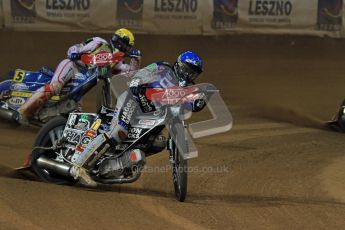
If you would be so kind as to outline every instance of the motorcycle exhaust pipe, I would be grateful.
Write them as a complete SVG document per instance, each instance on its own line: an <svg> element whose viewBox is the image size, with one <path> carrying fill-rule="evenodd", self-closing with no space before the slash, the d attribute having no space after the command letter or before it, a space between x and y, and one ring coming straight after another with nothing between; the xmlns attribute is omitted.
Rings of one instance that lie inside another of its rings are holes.
<svg viewBox="0 0 345 230"><path fill-rule="evenodd" d="M17 122L16 116L14 115L16 115L14 111L9 110L1 108L0 109L0 119L12 122Z"/></svg>
<svg viewBox="0 0 345 230"><path fill-rule="evenodd" d="M96 180L104 184L119 184L130 183L134 182L139 179L139 178L141 174L139 171L138 173L136 173L133 177L129 178L122 178L106 179L101 179L99 178Z"/></svg>
<svg viewBox="0 0 345 230"><path fill-rule="evenodd" d="M53 172L67 177L71 176L69 172L71 167L71 166L64 163L53 160L50 159L44 156L42 156L37 159L37 164L39 167Z"/></svg>

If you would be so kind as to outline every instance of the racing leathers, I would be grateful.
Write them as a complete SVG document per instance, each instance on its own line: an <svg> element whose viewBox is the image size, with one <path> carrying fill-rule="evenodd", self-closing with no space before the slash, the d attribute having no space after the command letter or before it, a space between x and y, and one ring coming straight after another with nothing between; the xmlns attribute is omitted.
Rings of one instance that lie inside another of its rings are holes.
<svg viewBox="0 0 345 230"><path fill-rule="evenodd" d="M45 103L53 96L59 94L61 90L67 82L71 80L75 75L79 73L82 68L86 68L88 67L79 60L81 55L85 53L96 53L102 51L111 52L115 53L120 51L116 49L114 51L107 41L99 37L93 37L80 44L74 45L68 49L67 56L68 58L60 62L56 69L54 74L49 84L47 84L36 91L29 99L25 104L23 104L19 110L21 117L24 121L28 118L32 117L39 108ZM123 62L118 63L112 67L112 73L117 74L124 72L131 71L139 68L140 64L140 52L133 48L124 54L131 58L130 64L126 64Z"/></svg>
<svg viewBox="0 0 345 230"><path fill-rule="evenodd" d="M85 167L91 158L95 157L99 158L101 154L105 153L105 148L109 148L111 145L114 146L122 142L126 139L130 126L130 122L137 114L153 112L156 110L154 103L148 97L146 91L149 89L161 90L177 87L179 87L179 82L171 67L168 63L158 62L150 65L138 71L134 76L130 83L129 88L126 92L122 93L118 99L112 121L108 132L98 135L93 141L88 144L84 150L80 153L80 157L76 160L75 164L70 171L71 175L76 179L80 179L81 183L91 186L96 186L96 184L85 171ZM199 111L206 105L206 101L202 99L196 99L187 103L187 108L193 111Z"/></svg>

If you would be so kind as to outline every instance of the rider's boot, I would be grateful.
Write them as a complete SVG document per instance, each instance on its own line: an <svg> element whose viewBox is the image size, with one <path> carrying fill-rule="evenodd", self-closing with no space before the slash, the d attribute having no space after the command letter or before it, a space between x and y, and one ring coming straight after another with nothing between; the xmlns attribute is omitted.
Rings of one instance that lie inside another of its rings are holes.
<svg viewBox="0 0 345 230"><path fill-rule="evenodd" d="M18 122L21 123L28 123L28 119L34 115L36 111L50 99L53 95L52 91L50 89L50 85L47 85L42 87L33 94L18 110L19 115L18 118Z"/></svg>
<svg viewBox="0 0 345 230"><path fill-rule="evenodd" d="M17 113L13 116L15 116L14 118L19 124L24 125L29 125L29 121L28 117L23 114L23 113L24 112L19 109Z"/></svg>
<svg viewBox="0 0 345 230"><path fill-rule="evenodd" d="M71 176L75 178L77 180L82 184L86 186L92 187L96 187L97 183L92 179L84 167L91 159L91 158L95 157L95 153L98 153L98 155L104 153L103 149L106 148L108 140L107 134L102 134L97 136L94 140L90 142L80 155L80 157L76 160L75 165L71 168L70 172ZM99 157L101 156L96 156Z"/></svg>
<svg viewBox="0 0 345 230"><path fill-rule="evenodd" d="M70 170L70 174L74 179L79 180L79 183L85 186L90 187L97 187L97 183L91 178L85 168L79 166L73 165Z"/></svg>

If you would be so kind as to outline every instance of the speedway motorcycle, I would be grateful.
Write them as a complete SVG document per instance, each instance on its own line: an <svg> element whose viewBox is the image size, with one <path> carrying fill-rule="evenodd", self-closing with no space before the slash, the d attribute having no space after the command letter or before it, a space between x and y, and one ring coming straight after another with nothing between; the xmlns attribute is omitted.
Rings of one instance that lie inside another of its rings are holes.
<svg viewBox="0 0 345 230"><path fill-rule="evenodd" d="M131 114L130 124L128 133L123 142L115 146L109 146L94 155L92 159L88 161L86 166L90 175L98 184L111 184L132 183L139 179L144 168L146 159L155 154L168 150L169 154L169 159L172 165L173 184L176 197L181 202L185 200L187 192L187 160L198 156L197 150L191 139L228 131L232 126L232 116L221 98L217 89L211 84L199 84L183 88L170 88L163 90L147 89L145 95L153 101L156 111L144 113L141 109L132 110L132 103L125 104L123 108L127 115ZM102 105L98 113L70 113L68 119L60 116L53 119L43 126L36 139L33 150L27 165L41 180L51 183L74 185L77 181L71 177L69 171L78 158L85 147L98 135L108 131L115 111ZM185 102L191 99L195 99L201 96L207 99L207 106L213 117L209 120L188 124L186 119L190 119L192 111L185 109ZM129 85L128 77L117 76L112 78L111 85L115 95L121 95L125 92L130 95L131 91L127 89ZM165 71L152 72L145 70L150 77L164 79L162 75L169 71L174 74L170 68ZM118 89L119 86L126 86L126 89ZM121 80L128 81L125 83Z"/></svg>
<svg viewBox="0 0 345 230"><path fill-rule="evenodd" d="M29 121L31 125L41 126L48 121L58 115L67 116L70 112L80 110L80 101L85 94L97 84L98 79L102 79L102 83L100 103L110 106L111 102L109 80L108 76L110 69L110 65L115 64L123 60L124 54L119 52L115 54L104 52L100 52L95 54L83 54L80 61L88 66L82 69L80 73L75 75L62 89L60 95L53 96L50 100L41 107ZM18 110L34 93L37 90L43 86L50 83L53 76L54 72L48 68L44 67L36 72L29 71L18 69L9 73L8 79L0 83L0 119L18 124Z"/></svg>
<svg viewBox="0 0 345 230"><path fill-rule="evenodd" d="M345 132L345 99L340 106L337 112L330 121L327 122L327 124L333 128L334 128L343 132Z"/></svg>

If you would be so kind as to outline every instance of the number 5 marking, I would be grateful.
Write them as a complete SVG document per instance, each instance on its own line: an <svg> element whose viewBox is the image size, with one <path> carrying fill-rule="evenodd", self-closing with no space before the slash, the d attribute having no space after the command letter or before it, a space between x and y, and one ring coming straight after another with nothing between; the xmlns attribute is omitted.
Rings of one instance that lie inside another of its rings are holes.
<svg viewBox="0 0 345 230"><path fill-rule="evenodd" d="M20 70L16 70L15 74L13 78L13 81L16 82L22 82L24 79L25 75L25 71Z"/></svg>

